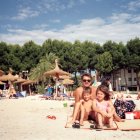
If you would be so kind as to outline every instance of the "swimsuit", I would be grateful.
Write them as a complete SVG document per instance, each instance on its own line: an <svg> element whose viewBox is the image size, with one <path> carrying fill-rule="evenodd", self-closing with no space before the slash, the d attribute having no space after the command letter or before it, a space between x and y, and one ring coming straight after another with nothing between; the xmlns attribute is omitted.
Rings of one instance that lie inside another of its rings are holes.
<svg viewBox="0 0 140 140"><path fill-rule="evenodd" d="M101 103L96 100L96 104L97 108L101 109L99 110L107 111L107 110L109 106L108 102L105 101L104 103Z"/></svg>

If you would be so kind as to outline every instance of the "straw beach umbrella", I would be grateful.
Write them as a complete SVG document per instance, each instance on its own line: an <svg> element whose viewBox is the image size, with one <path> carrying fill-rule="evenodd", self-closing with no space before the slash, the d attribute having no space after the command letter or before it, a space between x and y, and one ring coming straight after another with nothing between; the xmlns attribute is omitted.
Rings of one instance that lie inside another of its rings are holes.
<svg viewBox="0 0 140 140"><path fill-rule="evenodd" d="M13 83L18 83L16 84L21 83L22 83L26 81L27 81L27 79L19 78L20 79L16 79L18 80Z"/></svg>
<svg viewBox="0 0 140 140"><path fill-rule="evenodd" d="M64 79L62 82L62 84L66 85L70 85L74 84L74 81L70 79Z"/></svg>
<svg viewBox="0 0 140 140"><path fill-rule="evenodd" d="M13 73L10 72L6 75L2 75L0 78L1 81L14 81L18 79L18 77L11 74Z"/></svg>
<svg viewBox="0 0 140 140"><path fill-rule="evenodd" d="M46 72L43 74L46 76L54 76L58 78L60 77L58 76L66 75L70 75L70 73L66 72L59 68L58 64L58 60L56 58L55 63L56 64L54 69Z"/></svg>
<svg viewBox="0 0 140 140"><path fill-rule="evenodd" d="M30 96L32 94L31 91L30 83L31 84L36 83L38 81L30 80L26 80L25 82L21 83L22 87L24 85L28 85L29 89Z"/></svg>
<svg viewBox="0 0 140 140"><path fill-rule="evenodd" d="M21 92L22 90L22 84L20 84L24 82L28 80L27 79L19 78L13 83L18 84L19 84Z"/></svg>
<svg viewBox="0 0 140 140"><path fill-rule="evenodd" d="M31 80L26 80L26 81L21 84L24 85L28 85L36 82L37 81Z"/></svg>
<svg viewBox="0 0 140 140"><path fill-rule="evenodd" d="M58 77L60 78L58 79L70 79L72 77L69 75L63 75Z"/></svg>
<svg viewBox="0 0 140 140"><path fill-rule="evenodd" d="M57 94L57 82L60 76L65 75L70 75L70 73L66 72L59 68L58 64L58 60L56 58L55 63L55 68L52 70L48 71L43 74L46 76L53 76L51 77L55 76L56 78L56 96Z"/></svg>

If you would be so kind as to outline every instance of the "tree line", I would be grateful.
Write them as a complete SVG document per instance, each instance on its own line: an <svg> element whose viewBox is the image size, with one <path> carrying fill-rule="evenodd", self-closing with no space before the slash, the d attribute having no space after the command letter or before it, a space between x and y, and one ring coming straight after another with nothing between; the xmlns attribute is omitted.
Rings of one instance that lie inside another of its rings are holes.
<svg viewBox="0 0 140 140"><path fill-rule="evenodd" d="M39 75L38 72L37 73L38 77L36 78L43 78L41 76L44 71L49 70L53 65L54 67L54 59L59 58L60 67L64 70L68 72L72 73L76 75L76 73L81 71L82 70L89 69L89 71L96 69L101 75L107 75L111 73L115 73L118 69L127 69L131 68L135 69L137 76L137 80L139 83L140 61L140 40L137 36L136 38L129 40L125 45L121 42L117 43L112 41L107 41L103 44L102 45L94 42L88 41L81 42L77 40L73 43L61 40L62 41L56 40L47 39L41 46L37 44L32 41L27 42L23 45L21 46L17 44L16 45L8 44L5 42L0 42L0 69L6 72L7 71L11 68L13 69L15 73L18 73L24 70L28 70L30 72L41 71Z"/></svg>

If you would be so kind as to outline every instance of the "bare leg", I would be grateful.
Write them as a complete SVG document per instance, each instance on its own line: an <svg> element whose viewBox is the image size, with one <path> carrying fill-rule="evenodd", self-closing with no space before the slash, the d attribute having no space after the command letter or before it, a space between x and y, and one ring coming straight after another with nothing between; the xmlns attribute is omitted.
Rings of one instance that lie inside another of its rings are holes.
<svg viewBox="0 0 140 140"><path fill-rule="evenodd" d="M98 127L101 128L103 127L103 116L99 113L97 113L97 117Z"/></svg>
<svg viewBox="0 0 140 140"><path fill-rule="evenodd" d="M124 122L124 120L120 118L116 112L114 112L113 117L115 121L120 122Z"/></svg>
<svg viewBox="0 0 140 140"><path fill-rule="evenodd" d="M73 114L72 123L75 122L79 113L81 104L82 103L78 102L74 104L76 105L75 106Z"/></svg>
<svg viewBox="0 0 140 140"><path fill-rule="evenodd" d="M109 125L109 128L113 128L113 116L114 112L113 114L112 112L111 108L108 108L107 110L108 114L112 114L113 115L109 115L111 116L108 118L109 123L108 121Z"/></svg>
<svg viewBox="0 0 140 140"><path fill-rule="evenodd" d="M83 123L85 115L85 109L83 105L81 105L80 108L80 125L85 125Z"/></svg>

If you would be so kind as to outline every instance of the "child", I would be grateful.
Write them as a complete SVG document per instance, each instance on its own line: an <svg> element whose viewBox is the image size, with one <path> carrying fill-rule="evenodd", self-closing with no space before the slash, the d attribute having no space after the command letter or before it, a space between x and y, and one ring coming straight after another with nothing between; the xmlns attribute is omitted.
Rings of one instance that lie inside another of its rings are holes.
<svg viewBox="0 0 140 140"><path fill-rule="evenodd" d="M73 125L74 128L76 126L74 126L75 124L78 125L78 123L76 123L76 120L80 120L79 124L80 123L79 125L84 125L83 122L89 119L88 118L88 117L90 113L92 110L92 103L93 101L91 99L91 88L89 87L87 87L83 89L82 98L77 104L77 106L75 108L75 114L74 112L73 117L71 122Z"/></svg>
<svg viewBox="0 0 140 140"><path fill-rule="evenodd" d="M98 125L97 126L98 129L102 129L105 124L109 124L109 128L113 128L113 119L114 109L113 105L110 101L110 96L108 88L104 85L100 85L100 87L99 85L96 91L96 99L93 100L93 109L95 112L95 119Z"/></svg>
<svg viewBox="0 0 140 140"><path fill-rule="evenodd" d="M88 87L84 89L82 95L83 97L82 98L84 99L80 100L81 105L80 108L81 109L80 114L80 125L83 125L83 122L87 120L88 120L88 118L90 114L90 113L92 110L92 103L93 101L91 99L91 89L92 88Z"/></svg>

